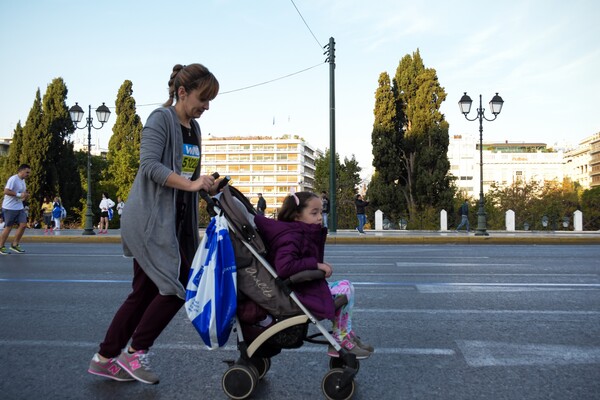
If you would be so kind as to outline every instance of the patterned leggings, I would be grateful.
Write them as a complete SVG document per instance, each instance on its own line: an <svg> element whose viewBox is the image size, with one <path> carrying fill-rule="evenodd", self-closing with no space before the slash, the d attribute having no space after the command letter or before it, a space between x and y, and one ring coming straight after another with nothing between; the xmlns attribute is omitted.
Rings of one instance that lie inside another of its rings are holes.
<svg viewBox="0 0 600 400"><path fill-rule="evenodd" d="M333 322L333 337L340 342L346 337L346 335L352 331L351 321L352 319L352 311L354 304L354 287L350 281L346 280L342 280L340 281L330 282L329 285L330 290L334 299L340 296L346 296L347 300L347 304L344 305L336 310Z"/></svg>

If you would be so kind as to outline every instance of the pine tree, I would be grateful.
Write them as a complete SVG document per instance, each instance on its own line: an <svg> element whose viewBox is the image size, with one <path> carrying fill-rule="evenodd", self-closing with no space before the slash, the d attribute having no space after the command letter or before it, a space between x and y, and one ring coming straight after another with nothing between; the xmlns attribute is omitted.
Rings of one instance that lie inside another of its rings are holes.
<svg viewBox="0 0 600 400"><path fill-rule="evenodd" d="M23 163L21 159L22 154L23 140L23 128L20 121L19 121L13 133L12 140L7 156L4 159L4 164L2 168L2 172L0 176L0 183L5 184L9 177L17 173L18 167Z"/></svg>
<svg viewBox="0 0 600 400"><path fill-rule="evenodd" d="M116 189L116 195L126 200L139 166L139 159L142 125L140 117L136 113L136 107L135 100L132 96L132 82L126 79L119 89L116 101L116 110L117 118L113 130L113 134L109 142L109 152L107 156L108 166L108 178Z"/></svg>
<svg viewBox="0 0 600 400"><path fill-rule="evenodd" d="M31 173L27 181L27 189L31 196L29 201L30 209L30 217L38 219L41 214L41 206L44 196L49 196L46 188L47 172L45 163L50 146L51 140L51 136L44 127L42 119L43 118L42 105L40 90L36 90L36 96L27 118L26 122L23 128L23 135L22 150L20 158L21 162L31 165Z"/></svg>
<svg viewBox="0 0 600 400"><path fill-rule="evenodd" d="M425 67L418 49L412 56L406 55L400 62L395 74L393 90L396 96L396 105L400 128L403 133L398 156L401 165L398 183L407 203L409 215L413 221L416 214L427 210L445 208L452 204L453 192L448 174L450 165L447 157L449 125L438 109L446 98L446 93L439 83L435 69Z"/></svg>
<svg viewBox="0 0 600 400"><path fill-rule="evenodd" d="M73 144L70 140L70 135L75 131L66 104L67 88L62 78L55 78L48 86L43 98L43 115L44 127L51 138L49 150L44 161L45 167L47 172L44 192L50 199L58 195L61 199L64 207L70 211L72 207L77 206L82 196L81 185L75 156L73 150Z"/></svg>

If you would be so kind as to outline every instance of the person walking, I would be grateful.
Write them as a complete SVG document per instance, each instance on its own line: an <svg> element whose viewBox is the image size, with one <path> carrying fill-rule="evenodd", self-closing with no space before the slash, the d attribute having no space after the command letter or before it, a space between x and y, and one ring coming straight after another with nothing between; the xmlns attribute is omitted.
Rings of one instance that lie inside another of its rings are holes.
<svg viewBox="0 0 600 400"><path fill-rule="evenodd" d="M108 230L109 220L113 218L111 218L112 209L115 205L114 201L110 199L107 192L102 192L102 199L99 206L101 213L99 227L99 234L107 234Z"/></svg>
<svg viewBox="0 0 600 400"><path fill-rule="evenodd" d="M357 213L358 225L355 229L361 234L366 234L364 231L364 226L367 220L366 218L365 211L366 206L368 206L369 202L363 200L361 195L357 193L355 200L356 211Z"/></svg>
<svg viewBox="0 0 600 400"><path fill-rule="evenodd" d="M466 225L466 232L469 233L470 229L468 216L469 210L468 202L466 199L463 204L461 206L459 210L459 212L461 216L461 221L459 225L457 226L456 231L457 232L464 226Z"/></svg>
<svg viewBox="0 0 600 400"><path fill-rule="evenodd" d="M45 230L45 234L52 233L52 218L53 203L46 197L44 197L44 198L41 209L44 222L46 226Z"/></svg>
<svg viewBox="0 0 600 400"><path fill-rule="evenodd" d="M197 121L209 107L219 90L219 83L213 74L201 64L182 65L178 64L173 67L168 85L170 98L163 106L153 111L148 118L141 134L140 166L128 197L128 211L122 214L121 236L124 255L133 258L133 272L132 291L113 317L104 338L89 364L89 373L119 381L137 380L147 384L159 383L159 376L150 368L149 351L155 340L184 304L186 287L191 263L199 243L198 218L198 193L201 189L213 194L216 190L215 177L200 174L201 131Z"/></svg>
<svg viewBox="0 0 600 400"><path fill-rule="evenodd" d="M60 230L61 227L62 211L63 208L59 197L58 196L54 197L52 212L52 219L54 223L53 231L54 230Z"/></svg>
<svg viewBox="0 0 600 400"><path fill-rule="evenodd" d="M322 206L323 210L322 212L323 226L328 229L328 216L330 208L330 203L326 191L322 191L321 196Z"/></svg>
<svg viewBox="0 0 600 400"><path fill-rule="evenodd" d="M257 209L257 213L264 216L265 214L266 208L267 206L266 201L262 195L262 193L258 193Z"/></svg>
<svg viewBox="0 0 600 400"><path fill-rule="evenodd" d="M18 224L18 229L9 249L16 253L24 253L25 251L21 248L19 244L27 225L27 218L23 204L30 196L26 189L26 185L25 181L30 175L31 169L28 164L21 164L18 169L17 173L9 178L4 189L4 196L2 204L2 212L5 222L5 226L0 236L0 255L6 255L10 254L5 245L14 224Z"/></svg>

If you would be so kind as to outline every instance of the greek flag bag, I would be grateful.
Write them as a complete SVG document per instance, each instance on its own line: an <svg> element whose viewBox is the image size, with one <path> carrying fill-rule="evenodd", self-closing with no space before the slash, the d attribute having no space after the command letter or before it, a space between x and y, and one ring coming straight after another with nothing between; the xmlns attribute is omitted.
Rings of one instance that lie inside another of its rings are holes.
<svg viewBox="0 0 600 400"><path fill-rule="evenodd" d="M235 257L229 234L228 223L224 216L213 217L209 225L193 260L187 285L185 307L188 317L206 345L208 349L216 349L225 345L228 340L235 319L237 296L236 298L237 283Z"/></svg>

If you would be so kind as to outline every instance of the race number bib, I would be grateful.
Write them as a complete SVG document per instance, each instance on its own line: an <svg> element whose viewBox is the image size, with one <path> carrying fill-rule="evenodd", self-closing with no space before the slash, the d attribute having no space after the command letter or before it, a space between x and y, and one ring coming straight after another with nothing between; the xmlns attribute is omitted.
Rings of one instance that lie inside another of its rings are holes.
<svg viewBox="0 0 600 400"><path fill-rule="evenodd" d="M200 158L200 150L198 145L183 143L183 152L182 171L181 175L187 179L191 179L195 170L199 164Z"/></svg>

